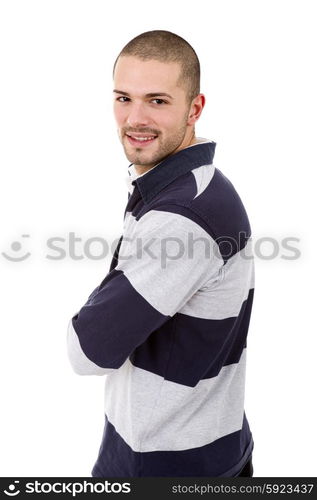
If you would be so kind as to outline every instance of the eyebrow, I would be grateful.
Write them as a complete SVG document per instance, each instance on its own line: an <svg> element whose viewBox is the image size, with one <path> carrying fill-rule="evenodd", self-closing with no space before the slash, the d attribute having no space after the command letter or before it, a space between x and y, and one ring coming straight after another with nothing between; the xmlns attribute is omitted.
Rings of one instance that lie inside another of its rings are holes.
<svg viewBox="0 0 317 500"><path fill-rule="evenodd" d="M152 93L148 93L144 96L146 97L150 97L165 96L171 98L169 99L173 99L173 98L170 94L163 92L154 92ZM130 97L129 93L119 90L115 89L114 88L113 92L124 95Z"/></svg>

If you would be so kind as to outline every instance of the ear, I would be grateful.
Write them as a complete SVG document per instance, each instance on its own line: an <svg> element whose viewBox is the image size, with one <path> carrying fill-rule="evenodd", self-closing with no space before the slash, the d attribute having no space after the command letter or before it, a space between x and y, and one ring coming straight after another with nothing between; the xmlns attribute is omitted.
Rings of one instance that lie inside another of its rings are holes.
<svg viewBox="0 0 317 500"><path fill-rule="evenodd" d="M198 94L193 100L190 109L188 119L188 125L193 125L199 118L205 105L206 100L204 94Z"/></svg>

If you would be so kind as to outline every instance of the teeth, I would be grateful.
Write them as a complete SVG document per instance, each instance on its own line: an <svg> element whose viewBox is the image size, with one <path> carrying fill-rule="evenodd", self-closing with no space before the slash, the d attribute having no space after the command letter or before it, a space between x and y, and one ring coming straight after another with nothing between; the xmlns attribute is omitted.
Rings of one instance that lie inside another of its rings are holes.
<svg viewBox="0 0 317 500"><path fill-rule="evenodd" d="M131 137L135 140L141 141L145 141L154 139L156 137L152 136L154 137L137 137L129 136Z"/></svg>

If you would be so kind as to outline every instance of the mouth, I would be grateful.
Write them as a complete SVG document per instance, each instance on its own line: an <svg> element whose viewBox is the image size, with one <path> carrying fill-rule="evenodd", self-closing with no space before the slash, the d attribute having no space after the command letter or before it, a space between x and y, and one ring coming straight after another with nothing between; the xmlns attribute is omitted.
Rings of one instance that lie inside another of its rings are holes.
<svg viewBox="0 0 317 500"><path fill-rule="evenodd" d="M130 134L126 134L127 137L129 142L132 146L141 147L145 147L151 144L155 141L158 136L154 135L149 135L145 134L142 136L143 135Z"/></svg>

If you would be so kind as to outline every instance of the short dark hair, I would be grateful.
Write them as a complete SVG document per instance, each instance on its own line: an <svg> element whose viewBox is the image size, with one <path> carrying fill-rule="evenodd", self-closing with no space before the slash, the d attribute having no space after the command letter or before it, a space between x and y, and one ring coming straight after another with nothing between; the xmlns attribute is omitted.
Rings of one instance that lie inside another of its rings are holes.
<svg viewBox="0 0 317 500"><path fill-rule="evenodd" d="M181 71L177 85L186 87L186 92L189 103L200 93L200 64L196 53L188 42L178 35L168 31L162 30L151 30L143 33L137 36L127 43L116 58L113 69L113 75L114 75L116 64L120 56L134 56L144 60L149 60L153 59L162 62L179 62Z"/></svg>

